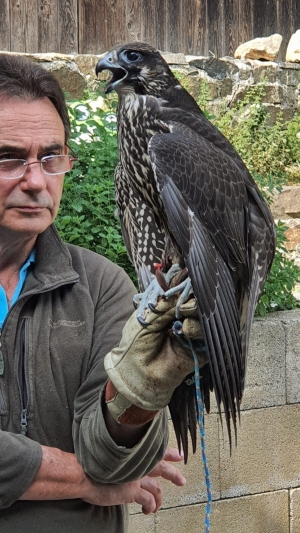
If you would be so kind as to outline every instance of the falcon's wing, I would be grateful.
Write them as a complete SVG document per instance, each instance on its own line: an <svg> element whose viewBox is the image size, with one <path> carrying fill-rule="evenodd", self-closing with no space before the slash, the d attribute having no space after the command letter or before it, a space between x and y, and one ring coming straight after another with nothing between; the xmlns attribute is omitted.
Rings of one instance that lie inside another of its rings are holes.
<svg viewBox="0 0 300 533"><path fill-rule="evenodd" d="M142 293L146 289L151 279L150 272L154 273L154 263L160 263L162 259L165 246L165 241L164 236L156 225L152 209L147 205L136 190L129 186L126 175L120 162L115 169L115 193L118 212L120 219L122 234L129 258L134 266L138 277L139 286Z"/></svg>
<svg viewBox="0 0 300 533"><path fill-rule="evenodd" d="M248 210L249 200L241 171L230 157L193 131L179 125L173 128L173 133L153 135L149 145L149 153L170 227L177 242L182 251L194 291L203 325L212 380L219 409L222 401L224 407L226 420L230 437L230 416L236 433L236 415L243 392L246 354L245 347L241 345L240 330L240 312L242 307L247 308L248 296L252 275L250 271L248 238L247 231L249 214Z"/></svg>

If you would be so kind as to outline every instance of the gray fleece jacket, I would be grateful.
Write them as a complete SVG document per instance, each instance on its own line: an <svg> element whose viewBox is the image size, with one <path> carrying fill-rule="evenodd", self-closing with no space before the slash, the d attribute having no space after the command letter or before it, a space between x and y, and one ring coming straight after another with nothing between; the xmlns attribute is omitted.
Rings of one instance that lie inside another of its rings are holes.
<svg viewBox="0 0 300 533"><path fill-rule="evenodd" d="M127 529L127 511L125 506L103 507L92 506L80 500L48 501L22 501L18 500L34 479L41 462L41 445L52 446L68 452L75 452L86 473L94 480L103 483L123 483L142 477L163 457L168 438L165 412L155 418L143 440L132 449L117 446L109 435L104 422L101 406L101 394L107 378L102 359L119 341L122 328L132 311L133 285L124 272L105 258L87 250L62 242L52 225L37 238L35 264L29 273L19 299L11 308L1 331L0 380L0 533L124 533Z"/></svg>

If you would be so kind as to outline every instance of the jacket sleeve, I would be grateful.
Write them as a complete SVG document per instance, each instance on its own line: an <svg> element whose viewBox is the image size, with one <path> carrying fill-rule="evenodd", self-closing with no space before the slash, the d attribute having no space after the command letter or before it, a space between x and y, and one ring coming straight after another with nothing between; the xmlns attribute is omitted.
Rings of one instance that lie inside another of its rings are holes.
<svg viewBox="0 0 300 533"><path fill-rule="evenodd" d="M14 503L28 489L36 475L42 460L42 448L38 443L22 435L17 435L9 432L0 431L0 453L1 457L0 462L0 509L8 507Z"/></svg>
<svg viewBox="0 0 300 533"><path fill-rule="evenodd" d="M93 344L91 350L90 363L87 375L76 396L73 429L73 436L75 452L85 472L96 481L104 483L122 483L141 478L145 475L163 458L168 439L167 418L166 413L162 411L156 416L142 440L134 447L129 449L117 445L110 436L106 427L102 410L102 395L107 379L103 364L104 356L119 342L123 326L133 311L132 297L136 292L131 282L125 273L114 265L110 265L109 271L103 273L95 306Z"/></svg>

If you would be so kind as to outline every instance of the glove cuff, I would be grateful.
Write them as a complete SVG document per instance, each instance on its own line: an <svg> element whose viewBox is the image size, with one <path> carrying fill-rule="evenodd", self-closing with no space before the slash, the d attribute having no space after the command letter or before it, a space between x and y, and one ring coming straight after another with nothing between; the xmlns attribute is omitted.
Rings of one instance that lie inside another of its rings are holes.
<svg viewBox="0 0 300 533"><path fill-rule="evenodd" d="M151 421L156 415L159 411L158 410L154 411L145 410L133 404L122 395L114 386L110 379L109 379L106 385L105 392L105 401L110 412L110 413L117 422L130 425L143 425Z"/></svg>

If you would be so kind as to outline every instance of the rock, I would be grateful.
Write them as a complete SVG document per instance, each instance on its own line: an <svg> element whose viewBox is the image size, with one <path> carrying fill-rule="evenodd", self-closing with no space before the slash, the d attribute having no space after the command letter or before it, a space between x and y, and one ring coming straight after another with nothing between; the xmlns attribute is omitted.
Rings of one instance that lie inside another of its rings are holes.
<svg viewBox="0 0 300 533"><path fill-rule="evenodd" d="M286 62L300 62L300 30L297 30L292 36L288 44L286 55Z"/></svg>
<svg viewBox="0 0 300 533"><path fill-rule="evenodd" d="M283 84L293 87L297 87L299 82L300 74L300 65L294 65L293 68L289 68L284 64L280 64L280 67L278 71L278 80ZM293 65L288 65L291 66Z"/></svg>
<svg viewBox="0 0 300 533"><path fill-rule="evenodd" d="M270 126L274 125L274 124L278 118L279 114L283 122L285 122L289 121L294 117L295 111L294 109L287 108L272 104L266 103L264 104L263 104L269 116L266 122L266 126Z"/></svg>
<svg viewBox="0 0 300 533"><path fill-rule="evenodd" d="M277 63L272 62L268 63L257 62L257 65L255 62L253 69L253 77L254 83L258 83L265 79L270 83L272 83L276 82L277 74Z"/></svg>
<svg viewBox="0 0 300 533"><path fill-rule="evenodd" d="M22 56L27 58L32 61L37 62L47 62L49 63L55 61L60 61L69 62L73 61L73 56L63 54L59 53L41 53L37 54L33 53L11 52L7 51L1 51L0 53L4 53L6 54Z"/></svg>
<svg viewBox="0 0 300 533"><path fill-rule="evenodd" d="M203 75L196 76L192 75L186 77L187 83L186 88L196 101L198 101L200 95L201 89L201 84L205 84L206 87L208 100L213 100L218 98L218 82L206 77L204 73Z"/></svg>
<svg viewBox="0 0 300 533"><path fill-rule="evenodd" d="M273 34L272 36L266 37L257 38L247 42L239 46L236 50L234 56L235 58L252 59L262 59L270 61L274 61L278 55L282 40L282 36L278 34Z"/></svg>
<svg viewBox="0 0 300 533"><path fill-rule="evenodd" d="M288 228L285 232L285 236L286 236L288 240L285 244L286 249L289 251L295 250L299 251L300 241L300 219L292 219L291 221L289 220L285 221L285 223L288 227Z"/></svg>
<svg viewBox="0 0 300 533"><path fill-rule="evenodd" d="M274 218L284 220L288 218L300 218L300 186L284 186L281 193L277 193L271 205L271 210L273 214Z"/></svg>
<svg viewBox="0 0 300 533"><path fill-rule="evenodd" d="M62 61L54 61L50 63L42 63L42 65L45 69L50 71L55 77L58 81L60 85L63 89L69 93L71 98L80 98L83 92L87 87L87 81L85 77L79 70L75 62L73 61L66 63Z"/></svg>
<svg viewBox="0 0 300 533"><path fill-rule="evenodd" d="M190 61L190 65L203 70L207 73L207 75L213 78L222 80L228 76L228 75L233 74L238 72L238 67L231 63L215 58L203 58L199 57Z"/></svg>
<svg viewBox="0 0 300 533"><path fill-rule="evenodd" d="M240 101L243 101L246 96L249 92L250 89L253 88L253 84L249 84L245 85L237 86L234 91L230 99L229 105L231 107L235 104Z"/></svg>
<svg viewBox="0 0 300 533"><path fill-rule="evenodd" d="M220 81L219 83L220 93L220 97L223 98L227 96L232 94L233 86L233 82L230 78L226 78L226 79Z"/></svg>
<svg viewBox="0 0 300 533"><path fill-rule="evenodd" d="M164 52L160 52L165 61L169 64L174 65L187 65L188 63L184 54L182 53L176 53Z"/></svg>
<svg viewBox="0 0 300 533"><path fill-rule="evenodd" d="M81 72L86 76L90 76L94 78L96 78L96 76L95 69L98 62L101 58L105 56L105 53L100 55L86 54L83 55L79 54L74 56L74 60L78 67L80 71Z"/></svg>

